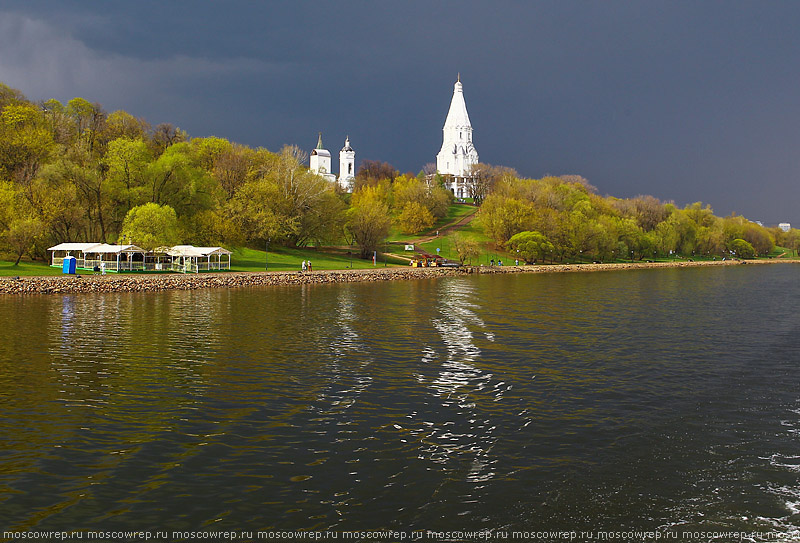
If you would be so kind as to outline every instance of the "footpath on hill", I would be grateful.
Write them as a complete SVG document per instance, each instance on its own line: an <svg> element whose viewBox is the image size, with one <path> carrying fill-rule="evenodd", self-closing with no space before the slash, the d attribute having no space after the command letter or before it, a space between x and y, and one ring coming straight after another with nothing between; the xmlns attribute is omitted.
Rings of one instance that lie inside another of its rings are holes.
<svg viewBox="0 0 800 543"><path fill-rule="evenodd" d="M448 235L454 230L468 225L475 219L476 214L475 212L460 218L450 223L446 224L437 231L438 235L430 235L423 237L414 239L408 243L418 244L425 243L436 240L438 237L442 237Z"/></svg>
<svg viewBox="0 0 800 543"><path fill-rule="evenodd" d="M468 215L462 216L448 223L437 229L435 234L407 240L395 242L396 244L413 245L417 248L417 252L428 259L434 256L416 246L427 243L448 235L455 230L459 229L470 224L475 218L477 214L477 207L476 210ZM396 258L399 258L411 262L414 258L401 255L392 255Z"/></svg>
<svg viewBox="0 0 800 543"><path fill-rule="evenodd" d="M213 288L230 288L387 281L418 279L429 279L477 274L538 273L583 272L669 268L726 266L779 263L800 263L800 261L774 260L763 261L685 261L653 263L575 264L511 266L477 266L454 268L382 268L351 270L332 270L308 272L222 272L180 275L173 274L155 275L108 275L13 277L0 279L0 294L57 294L80 293L147 292L174 290L191 290Z"/></svg>

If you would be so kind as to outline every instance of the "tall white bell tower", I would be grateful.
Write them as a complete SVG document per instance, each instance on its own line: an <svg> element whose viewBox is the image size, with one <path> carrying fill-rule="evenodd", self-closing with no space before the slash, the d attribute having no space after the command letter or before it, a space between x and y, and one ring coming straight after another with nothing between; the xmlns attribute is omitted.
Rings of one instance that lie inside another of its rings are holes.
<svg viewBox="0 0 800 543"><path fill-rule="evenodd" d="M355 152L350 145L349 136L346 138L344 146L339 154L340 168L340 172L338 180L340 186L347 192L352 192L353 188L353 184L355 177Z"/></svg>

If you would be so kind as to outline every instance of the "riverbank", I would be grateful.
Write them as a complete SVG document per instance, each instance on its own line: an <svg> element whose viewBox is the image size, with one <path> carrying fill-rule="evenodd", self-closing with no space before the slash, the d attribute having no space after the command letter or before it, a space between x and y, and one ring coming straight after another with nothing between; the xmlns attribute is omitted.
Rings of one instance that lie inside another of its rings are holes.
<svg viewBox="0 0 800 543"><path fill-rule="evenodd" d="M55 294L78 293L145 292L264 286L388 281L433 278L474 274L523 273L556 273L646 269L743 265L796 262L775 260L765 261L728 261L688 261L653 263L578 264L447 268L384 268L305 272L238 272L184 275L117 275L49 276L9 278L0 279L0 294Z"/></svg>

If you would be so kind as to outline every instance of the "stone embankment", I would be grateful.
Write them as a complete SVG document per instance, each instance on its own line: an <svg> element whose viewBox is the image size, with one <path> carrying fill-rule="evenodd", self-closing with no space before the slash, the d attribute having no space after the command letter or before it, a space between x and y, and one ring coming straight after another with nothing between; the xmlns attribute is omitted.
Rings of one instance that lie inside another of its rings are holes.
<svg viewBox="0 0 800 543"><path fill-rule="evenodd" d="M50 294L128 292L152 292L170 290L184 290L262 286L386 281L433 278L474 274L581 272L638 269L741 265L744 261L717 261L649 263L582 264L445 268L379 268L371 269L304 272L230 272L184 275L102 275L14 277L0 279L0 294ZM747 263L765 263L782 261L748 261Z"/></svg>

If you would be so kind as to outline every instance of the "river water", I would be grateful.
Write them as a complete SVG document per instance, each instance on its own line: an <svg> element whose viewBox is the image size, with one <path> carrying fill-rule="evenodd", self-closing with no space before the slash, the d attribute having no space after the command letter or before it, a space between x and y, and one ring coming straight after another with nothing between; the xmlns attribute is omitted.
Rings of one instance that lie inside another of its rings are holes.
<svg viewBox="0 0 800 543"><path fill-rule="evenodd" d="M0 530L68 530L481 530L534 532L541 530L651 530L663 533L735 530L774 532L752 540L793 540L800 525L800 286L800 266L776 265L564 274L481 276L370 284L316 285L165 293L3 297L0 306Z"/></svg>

